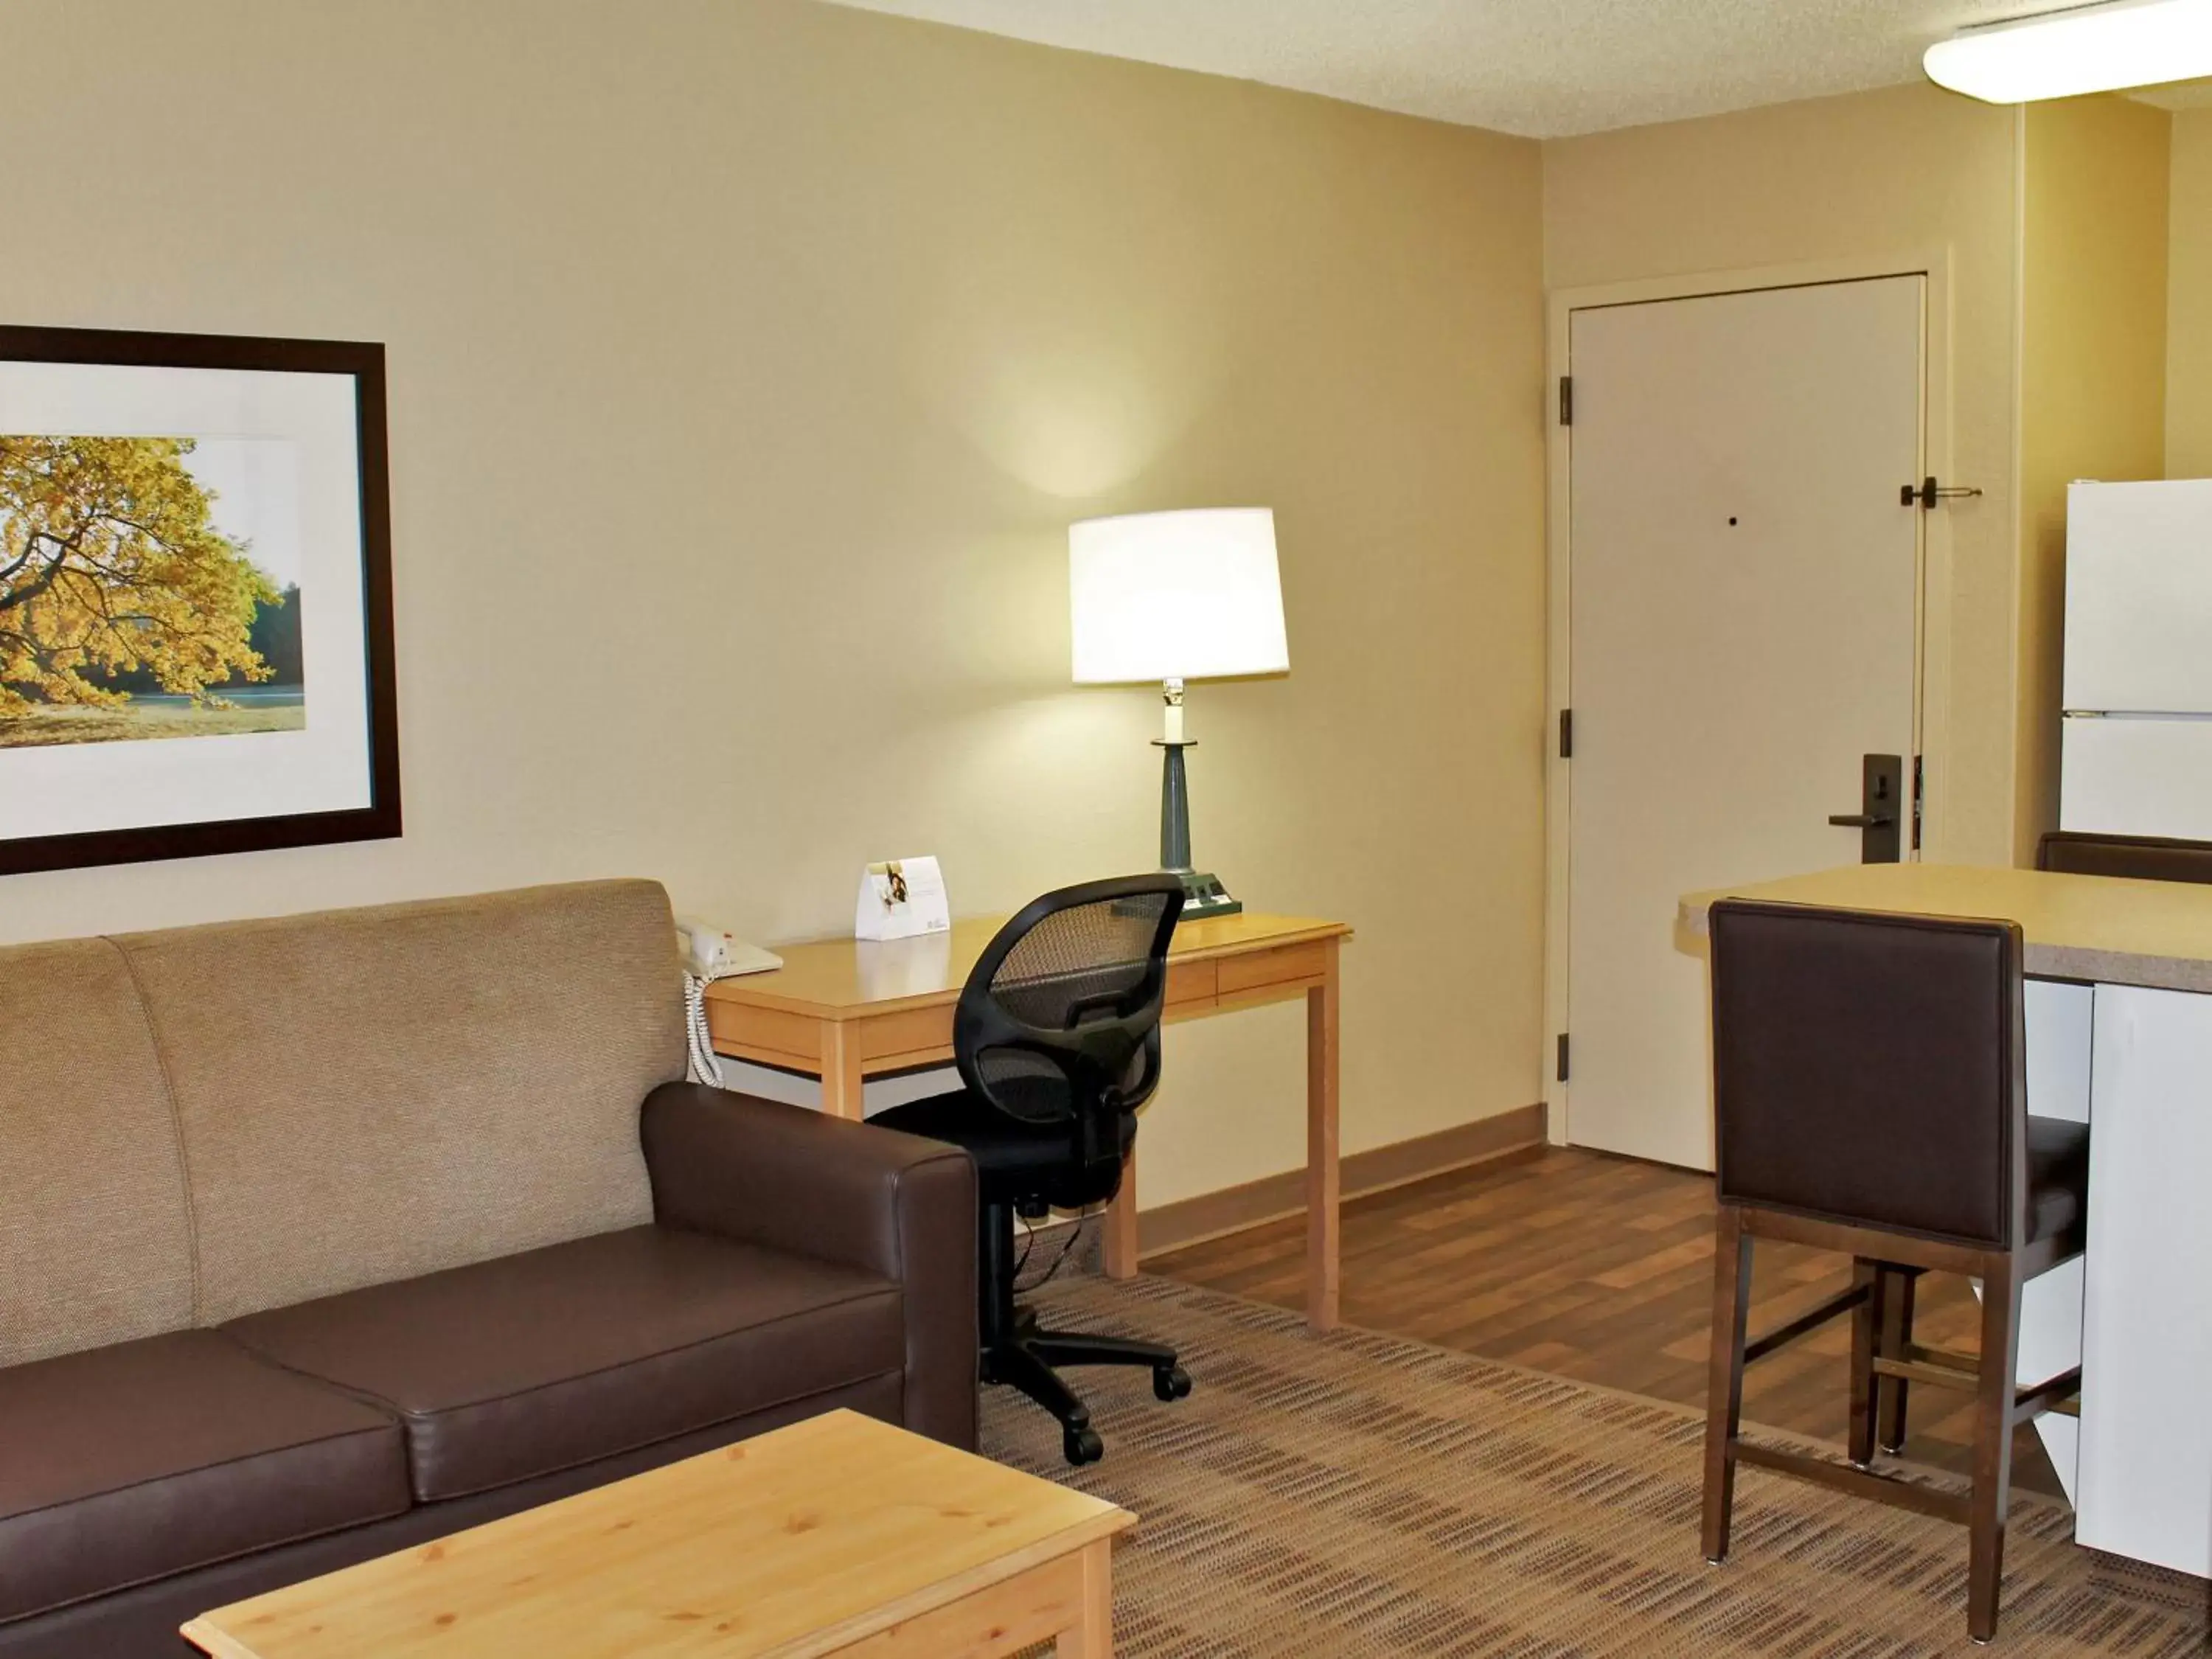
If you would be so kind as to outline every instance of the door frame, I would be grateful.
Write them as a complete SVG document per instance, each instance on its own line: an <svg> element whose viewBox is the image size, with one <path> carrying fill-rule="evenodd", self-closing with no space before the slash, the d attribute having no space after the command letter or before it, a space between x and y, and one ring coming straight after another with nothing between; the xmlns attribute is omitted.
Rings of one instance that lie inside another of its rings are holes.
<svg viewBox="0 0 2212 1659"><path fill-rule="evenodd" d="M1559 757L1557 740L1560 712L1571 705L1571 428L1559 422L1556 396L1560 378L1571 372L1571 325L1574 312L1643 303L1914 276L1923 277L1920 442L1924 473L1949 478L1954 449L1951 284L1948 251L1940 247L1895 254L1642 278L1550 290L1547 295L1546 459L1547 477L1546 862L1543 1018L1539 1058L1550 1143L1567 1145L1572 1085L1556 1078L1557 1036L1569 1030L1571 763ZM1953 548L1948 514L1917 513L1915 721L1925 777L1920 856L1942 862L1947 824L1940 781L1947 775L1951 712Z"/></svg>

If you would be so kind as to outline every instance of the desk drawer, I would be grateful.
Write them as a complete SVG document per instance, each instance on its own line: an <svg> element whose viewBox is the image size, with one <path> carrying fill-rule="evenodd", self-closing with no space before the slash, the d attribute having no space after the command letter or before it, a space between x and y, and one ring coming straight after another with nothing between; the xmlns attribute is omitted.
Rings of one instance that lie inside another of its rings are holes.
<svg viewBox="0 0 2212 1659"><path fill-rule="evenodd" d="M1276 985L1321 978L1328 969L1329 943L1324 940L1314 940L1255 953L1227 957L1218 962L1218 994L1224 998L1260 990Z"/></svg>
<svg viewBox="0 0 2212 1659"><path fill-rule="evenodd" d="M870 1018L862 1023L860 1045L864 1063L897 1058L903 1061L950 1054L952 1039L953 1008L948 1006L913 1009Z"/></svg>
<svg viewBox="0 0 2212 1659"><path fill-rule="evenodd" d="M1165 991L1165 1004L1170 1007L1193 1001L1209 1000L1216 995L1218 988L1218 964L1211 960L1171 963L1168 966Z"/></svg>
<svg viewBox="0 0 2212 1659"><path fill-rule="evenodd" d="M711 1038L719 1050L747 1050L750 1056L775 1063L818 1071L821 1052L820 1024L812 1018L781 1011L724 1002L711 998L706 1002Z"/></svg>

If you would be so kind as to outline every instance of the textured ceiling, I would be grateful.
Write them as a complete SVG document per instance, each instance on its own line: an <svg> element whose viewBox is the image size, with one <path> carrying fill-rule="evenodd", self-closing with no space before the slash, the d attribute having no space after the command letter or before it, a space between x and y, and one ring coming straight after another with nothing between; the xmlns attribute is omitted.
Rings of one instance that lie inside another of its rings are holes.
<svg viewBox="0 0 2212 1659"><path fill-rule="evenodd" d="M1042 43L1266 82L1397 111L1531 137L1553 137L1716 112L1917 79L1923 49L1960 26L2053 9L2064 0L838 0L835 3L944 22Z"/></svg>

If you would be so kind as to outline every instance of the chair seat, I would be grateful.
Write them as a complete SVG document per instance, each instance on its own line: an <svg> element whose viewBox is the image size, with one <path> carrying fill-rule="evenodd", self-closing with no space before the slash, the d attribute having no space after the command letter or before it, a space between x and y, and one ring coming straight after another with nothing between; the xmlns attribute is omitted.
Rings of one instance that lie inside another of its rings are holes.
<svg viewBox="0 0 2212 1659"><path fill-rule="evenodd" d="M1133 1146L1137 1132L1136 1115L1125 1111L1118 1118L1120 1160L1104 1176L1086 1176L1071 1163L1072 1127L1066 1123L1032 1123L1014 1117L963 1089L908 1103L870 1117L871 1123L963 1147L978 1166L981 1197L985 1203L1010 1202L1040 1196L1057 1207L1074 1208L1110 1199L1119 1186L1120 1166Z"/></svg>
<svg viewBox="0 0 2212 1659"><path fill-rule="evenodd" d="M265 1548L398 1515L410 1507L401 1430L390 1414L262 1363L217 1333L187 1330L0 1370L0 1624Z"/></svg>
<svg viewBox="0 0 2212 1659"><path fill-rule="evenodd" d="M467 1495L564 1469L877 1376L901 1374L905 1363L903 1312L897 1286L874 1275L714 1236L648 1224L248 1316L224 1328L242 1344L274 1362L388 1406L404 1424L413 1491L424 1501Z"/></svg>
<svg viewBox="0 0 2212 1659"><path fill-rule="evenodd" d="M2058 1237L2078 1229L2086 1215L2088 1175L2089 1125L2032 1115L2027 1120L2027 1170L2028 1187L2027 1218L2028 1243Z"/></svg>

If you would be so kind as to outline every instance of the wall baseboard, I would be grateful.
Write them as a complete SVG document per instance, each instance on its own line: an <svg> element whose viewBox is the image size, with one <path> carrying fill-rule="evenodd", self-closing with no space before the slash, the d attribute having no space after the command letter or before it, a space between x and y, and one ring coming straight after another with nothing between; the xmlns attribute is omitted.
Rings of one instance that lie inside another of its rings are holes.
<svg viewBox="0 0 2212 1659"><path fill-rule="evenodd" d="M1437 1133L1342 1157L1340 1176L1341 1197L1346 1200L1546 1144L1547 1133L1546 1105L1539 1103ZM1304 1212L1304 1170L1300 1169L1139 1212L1138 1228L1140 1259Z"/></svg>
<svg viewBox="0 0 2212 1659"><path fill-rule="evenodd" d="M1540 1102L1444 1131L1346 1156L1340 1160L1340 1194L1345 1200L1545 1146L1547 1137L1547 1108ZM1304 1171L1301 1169L1139 1212L1140 1259L1304 1212ZM1059 1258L1075 1221L1058 1216L1030 1234L1024 1288ZM1093 1224L1071 1248L1060 1271L1079 1275L1103 1272L1100 1229Z"/></svg>

